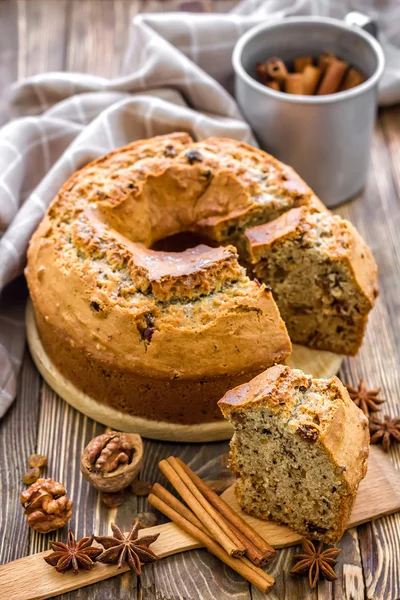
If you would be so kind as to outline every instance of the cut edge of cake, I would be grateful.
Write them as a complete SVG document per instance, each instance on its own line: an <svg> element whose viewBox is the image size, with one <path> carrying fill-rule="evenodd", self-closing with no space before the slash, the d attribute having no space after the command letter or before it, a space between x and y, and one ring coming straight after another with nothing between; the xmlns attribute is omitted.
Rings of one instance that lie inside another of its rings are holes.
<svg viewBox="0 0 400 600"><path fill-rule="evenodd" d="M270 223L249 229L245 234L250 269L259 280L271 287L282 316L286 323L292 342L323 350L329 350L340 354L355 355L361 345L369 314L379 293L377 267L370 249L353 226L347 221L328 212L309 211L306 207L292 209Z"/></svg>

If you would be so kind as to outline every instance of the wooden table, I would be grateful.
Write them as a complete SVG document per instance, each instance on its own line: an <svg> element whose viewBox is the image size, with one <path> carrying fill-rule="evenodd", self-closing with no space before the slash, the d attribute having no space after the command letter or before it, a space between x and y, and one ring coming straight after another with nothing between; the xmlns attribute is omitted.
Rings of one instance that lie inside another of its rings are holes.
<svg viewBox="0 0 400 600"><path fill-rule="evenodd" d="M0 424L0 562L6 562L47 548L49 539L60 539L65 532L43 536L28 529L18 498L22 488L21 477L26 469L27 457L36 450L49 456L49 475L65 484L75 504L72 526L79 534L107 532L112 521L128 529L135 512L149 510L146 500L133 497L118 510L109 510L102 506L96 493L79 474L79 457L87 442L105 429L71 408L61 400L43 383L27 352L22 368L18 398ZM0 0L0 92L4 92L12 81L41 71L72 70L112 76L118 73L121 58L128 39L130 19L139 11L176 9L178 4L189 6L201 3L206 9L227 10L235 3L230 0L191 2L142 2L128 0ZM378 118L371 154L371 165L367 187L362 196L341 207L337 212L353 221L372 248L380 269L381 294L371 317L364 345L357 358L346 360L341 375L343 381L354 384L363 376L372 387L381 386L386 400L384 411L394 415L399 414L400 390L399 364L400 346L400 201L400 107L382 110ZM342 549L336 571L339 579L334 583L321 582L315 592L310 591L305 579L297 579L289 574L295 549L282 550L269 572L276 578L276 585L268 597L283 600L373 599L392 600L400 598L400 513L348 531L339 544ZM64 595L63 599L152 599L163 600L260 599L263 595L205 551L194 551L165 559L156 564L146 566L141 580L128 573L97 585ZM162 480L157 467L158 460L173 453L180 456L204 477L215 479L225 470L228 443L184 445L146 441L143 478L153 482ZM400 466L400 447L392 449L388 459ZM0 102L2 121L6 120L5 97L3 93Z"/></svg>

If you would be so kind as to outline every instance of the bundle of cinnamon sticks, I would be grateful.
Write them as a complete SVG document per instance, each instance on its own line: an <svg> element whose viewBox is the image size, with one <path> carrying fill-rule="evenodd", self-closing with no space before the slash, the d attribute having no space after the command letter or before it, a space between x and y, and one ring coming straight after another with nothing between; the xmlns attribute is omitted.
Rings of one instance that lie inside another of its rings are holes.
<svg viewBox="0 0 400 600"><path fill-rule="evenodd" d="M275 550L253 529L200 478L182 461L178 458L172 456L160 462L159 467L163 474L179 494L186 504L184 504L158 483L154 484L152 491L147 500L156 508L193 537L202 543L209 551L265 593L274 585L274 579L260 568L275 556Z"/></svg>
<svg viewBox="0 0 400 600"><path fill-rule="evenodd" d="M331 94L349 89L361 84L365 79L364 75L358 70L329 52L322 52L316 60L311 56L302 56L293 60L293 72L289 72L288 67L280 58L274 57L270 58L264 63L257 63L256 72L261 82L268 87L277 91L282 91L290 94L311 95L322 95Z"/></svg>

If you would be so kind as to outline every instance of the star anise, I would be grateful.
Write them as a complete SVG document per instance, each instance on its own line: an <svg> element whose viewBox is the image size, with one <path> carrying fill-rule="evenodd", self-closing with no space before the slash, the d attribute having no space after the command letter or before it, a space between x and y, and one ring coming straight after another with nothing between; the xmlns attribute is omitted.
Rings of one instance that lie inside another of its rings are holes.
<svg viewBox="0 0 400 600"><path fill-rule="evenodd" d="M118 568L122 568L126 562L136 574L141 575L141 564L160 559L149 547L159 536L159 534L144 536L138 539L138 532L140 528L140 520L136 518L134 524L129 534L125 535L115 523L110 524L114 534L113 536L95 536L95 540L101 544L105 549L97 559L100 562L111 564L118 564Z"/></svg>
<svg viewBox="0 0 400 600"><path fill-rule="evenodd" d="M391 445L391 441L394 440L400 443L400 418L396 417L392 418L385 414L383 422L381 421L375 416L371 416L369 424L370 436L371 434L370 440L372 444L381 444L385 452L388 452Z"/></svg>
<svg viewBox="0 0 400 600"><path fill-rule="evenodd" d="M323 544L320 542L316 548L310 540L304 539L302 541L303 553L295 555L295 558L300 559L298 563L290 570L291 574L305 574L308 572L309 583L311 588L315 588L320 576L330 581L338 579L333 569L337 561L335 559L341 550L338 548L328 548L322 552Z"/></svg>
<svg viewBox="0 0 400 600"><path fill-rule="evenodd" d="M50 542L53 552L48 556L43 558L47 563L55 567L58 572L63 573L71 569L77 575L80 568L91 570L95 564L94 560L102 551L101 549L91 546L94 537L85 537L76 542L74 535L69 528L68 535L67 544L60 542Z"/></svg>
<svg viewBox="0 0 400 600"><path fill-rule="evenodd" d="M385 401L377 396L380 392L380 388L372 389L367 391L366 385L364 379L361 379L359 385L357 389L349 385L345 385L349 393L350 397L354 402L364 413L368 418L370 413L379 411L380 409L379 405Z"/></svg>

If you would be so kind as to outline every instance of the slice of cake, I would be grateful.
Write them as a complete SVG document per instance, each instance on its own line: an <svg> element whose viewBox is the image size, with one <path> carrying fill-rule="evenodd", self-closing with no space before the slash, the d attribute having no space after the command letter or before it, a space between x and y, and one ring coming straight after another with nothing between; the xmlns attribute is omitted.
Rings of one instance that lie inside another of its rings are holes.
<svg viewBox="0 0 400 600"><path fill-rule="evenodd" d="M355 355L361 345L369 312L373 307L378 291L377 268L370 250L351 223L328 212L312 212L303 207L292 209L270 223L252 228L246 231L248 257L255 275L259 280L271 286L273 295L293 342L311 347L348 355Z"/></svg>
<svg viewBox="0 0 400 600"><path fill-rule="evenodd" d="M299 370L291 370L288 366L277 365L268 369L247 383L228 391L219 402L222 413L232 422L235 431L231 443L230 466L237 479L235 492L241 508L246 512L262 519L272 519L290 526L304 536L334 544L342 536L350 514L359 483L366 473L369 448L368 421L362 411L352 402L346 389L336 376L329 379L313 379Z"/></svg>

